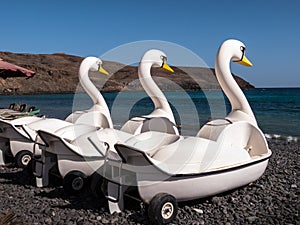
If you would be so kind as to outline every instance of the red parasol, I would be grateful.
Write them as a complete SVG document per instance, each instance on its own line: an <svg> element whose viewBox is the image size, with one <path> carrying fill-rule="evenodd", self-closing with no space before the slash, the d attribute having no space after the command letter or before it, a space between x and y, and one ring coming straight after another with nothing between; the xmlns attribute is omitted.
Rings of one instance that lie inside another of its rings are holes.
<svg viewBox="0 0 300 225"><path fill-rule="evenodd" d="M35 73L35 72L24 68L7 62L3 61L4 60L0 58L0 77L4 77L5 78L10 77L14 77L25 76L30 77L34 75Z"/></svg>

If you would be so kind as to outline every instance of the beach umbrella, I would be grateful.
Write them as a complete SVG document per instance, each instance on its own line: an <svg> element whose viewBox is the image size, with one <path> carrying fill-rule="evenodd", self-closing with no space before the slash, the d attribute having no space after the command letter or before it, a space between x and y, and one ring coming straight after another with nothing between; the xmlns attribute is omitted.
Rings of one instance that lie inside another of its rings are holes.
<svg viewBox="0 0 300 225"><path fill-rule="evenodd" d="M33 76L35 73L35 72L24 68L7 62L3 61L4 60L0 58L0 77L4 78L11 77L20 77L24 76L29 77Z"/></svg>

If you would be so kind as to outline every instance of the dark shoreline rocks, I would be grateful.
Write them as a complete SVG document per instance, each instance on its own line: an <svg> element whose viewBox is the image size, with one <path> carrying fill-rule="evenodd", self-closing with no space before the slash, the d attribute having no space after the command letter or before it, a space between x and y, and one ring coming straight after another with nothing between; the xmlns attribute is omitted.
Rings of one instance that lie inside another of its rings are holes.
<svg viewBox="0 0 300 225"><path fill-rule="evenodd" d="M21 54L6 52L0 52L0 58L6 61L37 72L32 78L16 77L9 77L5 79L0 76L0 94L5 95L40 94L59 94L81 92L83 91L79 84L78 73L79 66L83 58L78 56L68 55L63 53L47 54ZM183 67L173 67L175 72L172 74L159 68L152 69L152 75L158 77L156 81L163 91L178 91L178 84L184 91L192 91L220 89L219 85L216 79L214 69L209 68ZM104 61L103 67L112 75L108 77L93 73L89 76L96 85L98 89L104 92L117 92L121 90L134 91L141 91L143 89L138 81L137 66L128 66L115 62ZM254 86L241 78L234 75L235 79L242 89L254 89Z"/></svg>
<svg viewBox="0 0 300 225"><path fill-rule="evenodd" d="M300 165L299 163L300 143L270 140L269 146L273 153L265 173L260 179L244 187L232 191L208 198L179 203L179 210L177 218L172 224L222 224L226 225L245 224L291 224L295 225L300 224L300 213L299 195L300 181L299 177ZM27 171L8 166L9 167L0 167L0 215L11 213L15 214L15 221L19 221L25 224L72 224L76 225L87 224L150 224L141 210L139 203L130 199L126 199L126 210L119 214L110 215L108 211L106 200L102 198L96 197L87 190L82 196L67 196L64 192L61 186L56 186L44 188L38 188L34 186L34 181Z"/></svg>

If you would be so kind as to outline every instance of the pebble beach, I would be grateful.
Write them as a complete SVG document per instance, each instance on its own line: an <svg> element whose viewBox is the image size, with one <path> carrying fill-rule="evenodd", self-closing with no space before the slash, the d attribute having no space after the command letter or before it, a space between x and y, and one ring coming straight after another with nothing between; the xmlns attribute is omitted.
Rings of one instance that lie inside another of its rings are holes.
<svg viewBox="0 0 300 225"><path fill-rule="evenodd" d="M265 224L296 225L300 224L300 203L299 199L300 187L299 170L300 172L300 143L274 140L269 140L269 146L273 153L268 166L263 176L258 180L248 185L226 193L204 199L200 199L192 201L179 203L179 208L177 217L173 224L221 224L225 225L246 224ZM96 196L88 189L80 196L70 196L66 194L61 186L57 185L45 188L39 188L35 187L34 179L28 170L17 169L13 164L4 167L0 167L0 224L29 224L36 225L43 224L72 225L105 224L150 224L146 215L141 208L139 202L131 199L125 199L125 204L126 210L120 214L115 213L111 215L108 210L106 198Z"/></svg>

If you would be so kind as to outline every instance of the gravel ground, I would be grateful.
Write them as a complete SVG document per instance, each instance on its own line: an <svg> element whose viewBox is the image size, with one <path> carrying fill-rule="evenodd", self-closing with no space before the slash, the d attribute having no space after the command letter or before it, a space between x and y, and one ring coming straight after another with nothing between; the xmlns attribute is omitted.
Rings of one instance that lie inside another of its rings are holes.
<svg viewBox="0 0 300 225"><path fill-rule="evenodd" d="M264 175L258 181L233 191L209 198L186 202L179 204L179 209L177 218L173 224L222 224L226 225L241 224L291 224L296 225L300 224L300 207L299 196L300 184L299 180L300 158L300 143L289 143L282 141L275 141L271 140L269 147L274 152ZM127 199L125 212L111 215L109 214L106 201L102 198L96 197L88 190L80 197L70 196L66 195L61 186L50 187L46 188L38 188L34 186L34 180L26 170L18 169L12 166L0 167L0 219L2 213L2 223L3 221L3 215L9 216L11 214L15 215L14 221L20 224L60 224L73 225L104 224L149 224L146 216L142 213L139 203L133 200Z"/></svg>

